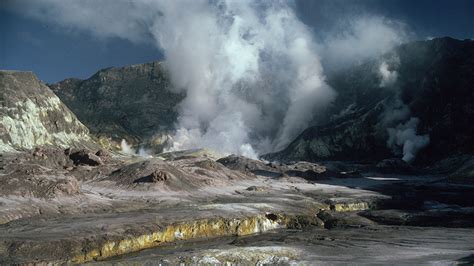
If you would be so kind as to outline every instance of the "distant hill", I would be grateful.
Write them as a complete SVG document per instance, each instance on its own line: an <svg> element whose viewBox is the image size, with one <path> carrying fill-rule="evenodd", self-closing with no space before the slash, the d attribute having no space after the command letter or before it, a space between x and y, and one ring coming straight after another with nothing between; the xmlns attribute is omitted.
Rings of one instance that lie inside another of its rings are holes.
<svg viewBox="0 0 474 266"><path fill-rule="evenodd" d="M381 159L400 155L402 151L387 146L389 135L386 128L397 126L396 116L405 111L405 121L412 117L418 118L419 122L416 127L417 134L429 136L429 144L419 150L415 163L426 164L451 156L474 153L474 40L457 40L447 37L430 40L408 43L400 46L384 56L344 70L330 76L327 81L338 93L337 99L318 122L318 126L309 127L285 149L276 153L265 155L265 158L275 160L354 160L359 161ZM384 72L391 80L391 85L384 84L381 72L382 63L389 67ZM401 118L398 123L404 123Z"/></svg>

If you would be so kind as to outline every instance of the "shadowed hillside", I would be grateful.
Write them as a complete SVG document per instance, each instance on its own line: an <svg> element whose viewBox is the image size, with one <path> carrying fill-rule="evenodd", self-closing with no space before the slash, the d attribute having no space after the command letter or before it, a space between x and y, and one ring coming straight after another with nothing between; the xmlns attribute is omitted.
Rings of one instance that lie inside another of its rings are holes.
<svg viewBox="0 0 474 266"><path fill-rule="evenodd" d="M429 144L419 150L416 162L426 164L451 156L470 154L474 151L472 139L474 128L471 123L474 119L474 40L457 40L449 38L440 38L429 41L414 42L402 45L382 57L342 71L329 77L329 83L338 93L338 97L328 111L325 118L318 122L323 125L308 128L285 149L278 153L266 155L267 159L288 160L322 160L333 159L356 160L368 160L381 159L393 156L401 157L401 147L389 147L387 143L389 136L387 128L396 127L412 118L418 118L419 122L416 126L416 134L429 136ZM380 72L382 62L389 65L388 71L396 76L390 85L384 85ZM400 113L406 113L400 117L395 117Z"/></svg>

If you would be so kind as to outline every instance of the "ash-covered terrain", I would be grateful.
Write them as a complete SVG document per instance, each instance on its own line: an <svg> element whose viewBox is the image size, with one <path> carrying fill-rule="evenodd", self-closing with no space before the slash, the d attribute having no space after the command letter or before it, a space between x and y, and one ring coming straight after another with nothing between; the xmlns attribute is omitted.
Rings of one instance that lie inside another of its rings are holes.
<svg viewBox="0 0 474 266"><path fill-rule="evenodd" d="M173 150L173 132L179 116L177 107L186 96L172 88L168 74L160 62L101 70L87 80L69 79L47 86L31 72L0 71L1 109L0 142L0 264L61 264L66 263L175 265L180 264L281 264L373 263L392 264L473 263L474 238L473 127L474 41L440 38L433 40L404 44L383 56L328 75L327 83L340 95L319 115L314 117L311 125L280 151L261 155L259 159L221 152L204 146L190 150Z"/></svg>

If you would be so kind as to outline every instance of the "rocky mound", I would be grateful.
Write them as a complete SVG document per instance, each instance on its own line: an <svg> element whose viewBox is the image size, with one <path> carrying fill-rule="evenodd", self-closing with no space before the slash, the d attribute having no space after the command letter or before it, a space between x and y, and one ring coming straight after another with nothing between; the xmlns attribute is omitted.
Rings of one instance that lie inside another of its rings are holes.
<svg viewBox="0 0 474 266"><path fill-rule="evenodd" d="M18 150L31 149L37 146L46 145L63 147L76 146L93 146L88 130L48 87L44 84L31 72L0 71L0 107L1 111L0 116L1 120L0 127L0 152L4 152Z"/></svg>
<svg viewBox="0 0 474 266"><path fill-rule="evenodd" d="M254 177L252 177L240 172L229 169L219 163L204 157L183 157L170 161L166 161L160 158L150 158L126 165L114 171L107 177L103 180L111 181L115 184L128 188L142 190L180 191L184 192L189 191L195 191L200 188L213 186L230 185L232 182L246 180Z"/></svg>
<svg viewBox="0 0 474 266"><path fill-rule="evenodd" d="M64 150L62 149L42 147L37 147L29 152L20 152L1 154L0 159L0 196L16 196L28 198L54 198L64 196L71 196L81 194L80 184L84 181L93 179L103 174L109 173L119 165L125 162L115 161L107 154L102 149L95 153L85 149L76 149L68 148Z"/></svg>
<svg viewBox="0 0 474 266"><path fill-rule="evenodd" d="M185 182L179 182L183 177L188 176L185 172L159 159L150 159L148 160L142 161L127 165L114 171L108 178L122 185L132 185L151 184L160 185L163 187L168 187L178 189L180 188L185 189L189 184Z"/></svg>
<svg viewBox="0 0 474 266"><path fill-rule="evenodd" d="M228 156L218 160L217 161L225 166L230 169L245 172L251 173L266 172L272 173L273 172L279 172L281 171L272 164L267 164L262 161L258 160L254 160L243 156L233 155Z"/></svg>
<svg viewBox="0 0 474 266"><path fill-rule="evenodd" d="M160 62L153 62L144 64L135 65L119 68L109 68L101 70L88 79L84 80L74 79L67 79L58 83L49 85L53 90L90 130L92 134L101 138L105 145L109 139L116 145L123 139L134 145L146 142L148 146L155 147L157 152L161 152L161 148L166 139L165 135L177 118L176 106L185 96L172 92L169 77Z"/></svg>
<svg viewBox="0 0 474 266"><path fill-rule="evenodd" d="M259 175L263 176L279 178L284 177L298 177L310 181L314 181L324 179L330 177L357 177L360 175L352 169L349 171L340 167L335 163L320 164L303 161L295 162L291 162L287 164L281 163L269 163L240 156L235 155L231 155L220 159L216 161L230 169L241 172L245 174Z"/></svg>

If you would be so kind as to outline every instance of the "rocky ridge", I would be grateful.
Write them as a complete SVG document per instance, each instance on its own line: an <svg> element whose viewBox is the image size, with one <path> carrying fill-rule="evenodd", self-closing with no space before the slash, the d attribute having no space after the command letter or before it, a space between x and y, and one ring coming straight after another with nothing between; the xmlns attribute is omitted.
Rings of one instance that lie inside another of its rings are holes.
<svg viewBox="0 0 474 266"><path fill-rule="evenodd" d="M86 80L69 79L53 84L48 85L58 96L78 117L90 130L92 134L98 138L104 146L118 148L122 139L126 139L128 143L137 147L142 145L154 148L156 152L160 152L167 139L166 135L172 128L177 118L176 106L183 99L184 95L174 92L169 80L169 75L165 70L161 61L116 68L108 68L101 70Z"/></svg>

